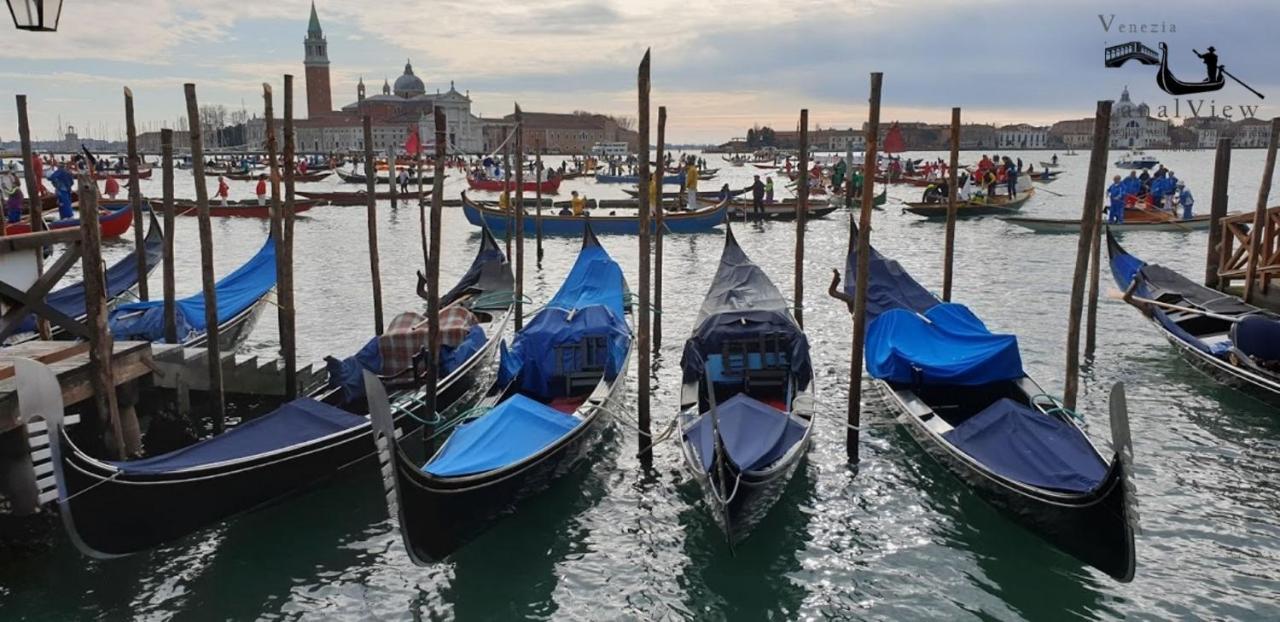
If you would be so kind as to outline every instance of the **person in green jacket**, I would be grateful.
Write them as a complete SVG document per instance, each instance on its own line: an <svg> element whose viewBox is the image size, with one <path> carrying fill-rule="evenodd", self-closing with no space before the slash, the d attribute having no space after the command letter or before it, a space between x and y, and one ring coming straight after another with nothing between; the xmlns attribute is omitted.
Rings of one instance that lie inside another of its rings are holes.
<svg viewBox="0 0 1280 622"><path fill-rule="evenodd" d="M843 183L847 169L847 164L843 158L833 166L832 185L834 189L838 189L842 188Z"/></svg>

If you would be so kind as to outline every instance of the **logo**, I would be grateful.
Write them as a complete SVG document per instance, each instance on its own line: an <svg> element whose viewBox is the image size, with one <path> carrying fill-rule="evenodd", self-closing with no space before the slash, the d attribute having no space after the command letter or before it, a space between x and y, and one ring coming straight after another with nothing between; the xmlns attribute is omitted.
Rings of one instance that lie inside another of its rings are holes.
<svg viewBox="0 0 1280 622"><path fill-rule="evenodd" d="M1192 51L1205 65L1206 78L1201 82L1187 82L1178 79L1169 67L1169 46L1164 42L1159 42L1160 52L1158 58L1153 50L1138 40L1127 43L1105 47L1104 55L1104 66L1111 68L1119 68L1132 60L1144 65L1159 65L1156 75L1156 84L1165 92L1176 97L1178 96L1217 91L1224 87L1226 78L1231 79L1261 99L1265 96L1228 71L1225 66L1219 63L1219 57L1215 47L1209 46L1204 53L1192 48Z"/></svg>

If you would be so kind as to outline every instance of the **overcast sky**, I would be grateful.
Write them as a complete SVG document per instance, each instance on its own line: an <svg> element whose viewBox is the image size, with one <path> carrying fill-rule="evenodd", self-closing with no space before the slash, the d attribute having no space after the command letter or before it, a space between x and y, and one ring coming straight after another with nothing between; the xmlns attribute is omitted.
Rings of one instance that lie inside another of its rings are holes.
<svg viewBox="0 0 1280 622"><path fill-rule="evenodd" d="M363 75L371 93L401 73L407 57L430 91L447 89L451 80L474 99L473 112L487 116L507 114L517 100L527 112L587 110L635 116L636 69L646 47L653 49L653 103L669 107L669 140L681 142L719 141L742 135L753 123L793 129L801 107L808 107L815 125L848 127L865 121L869 71L884 71L884 119L946 121L950 106L963 106L965 121L1043 123L1092 115L1096 99L1115 98L1126 84L1136 99L1157 106L1174 102L1154 85L1155 68L1131 63L1117 70L1103 67L1104 46L1138 39L1155 49L1161 40L1170 43L1172 68L1182 81L1204 80L1204 66L1190 51L1215 45L1227 70L1269 96L1263 101L1233 83L1202 98L1222 104L1261 105L1257 116L1280 115L1274 101L1280 98L1279 4L1276 0L1184 1L1144 3L977 0L803 0L558 0L478 2L469 0L318 0L317 5L329 46L334 107L354 101L356 80ZM75 125L82 136L118 138L123 134L122 85L133 87L140 124L149 129L183 116L182 83L196 82L201 102L261 113L261 82L279 83L284 72L297 76L296 111L305 114L302 56L310 1L208 2L165 0L68 0L57 34L34 34L0 26L0 92L29 94L33 134L38 139L54 138L60 122ZM10 98L0 109L0 141L16 138L16 114ZM1122 32L1145 23L1150 32Z"/></svg>

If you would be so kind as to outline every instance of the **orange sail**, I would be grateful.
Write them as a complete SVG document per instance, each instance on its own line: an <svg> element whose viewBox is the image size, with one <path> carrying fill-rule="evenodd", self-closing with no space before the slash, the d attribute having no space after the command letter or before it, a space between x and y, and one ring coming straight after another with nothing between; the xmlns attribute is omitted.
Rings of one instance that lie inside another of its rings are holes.
<svg viewBox="0 0 1280 622"><path fill-rule="evenodd" d="M906 147L901 130L897 122L894 122L891 126L884 141L883 152L889 154L900 153L906 151Z"/></svg>

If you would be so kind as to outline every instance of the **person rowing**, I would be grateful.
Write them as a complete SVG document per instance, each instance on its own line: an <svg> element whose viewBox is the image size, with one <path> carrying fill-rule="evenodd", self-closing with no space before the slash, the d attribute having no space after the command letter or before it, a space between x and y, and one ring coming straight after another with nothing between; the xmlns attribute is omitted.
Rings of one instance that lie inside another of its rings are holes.
<svg viewBox="0 0 1280 622"><path fill-rule="evenodd" d="M1120 175L1113 176L1113 182L1106 192L1109 198L1108 213L1108 224L1121 224L1124 222L1125 200L1126 194L1125 182Z"/></svg>

